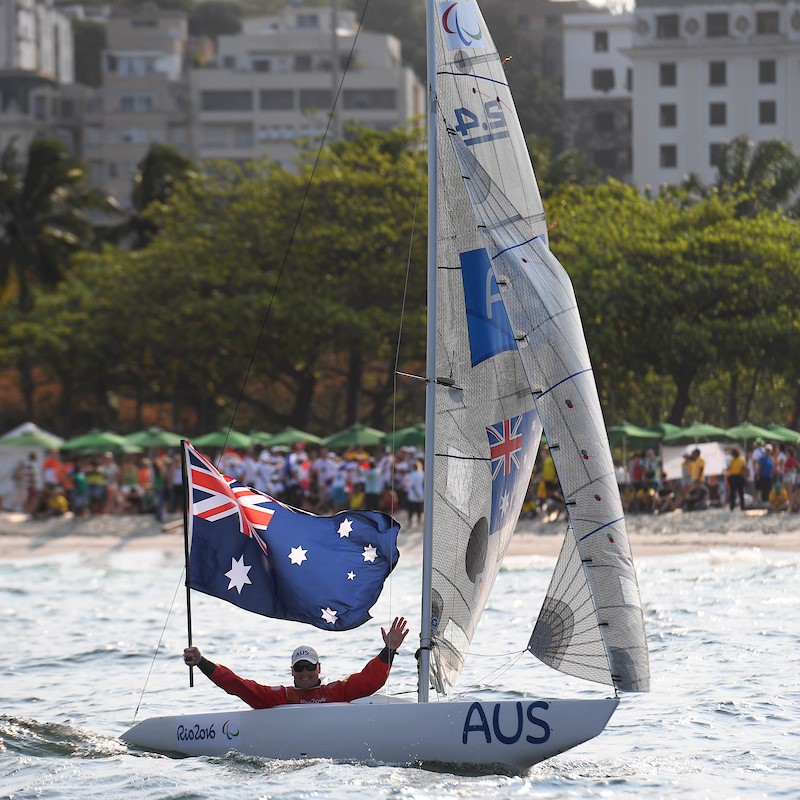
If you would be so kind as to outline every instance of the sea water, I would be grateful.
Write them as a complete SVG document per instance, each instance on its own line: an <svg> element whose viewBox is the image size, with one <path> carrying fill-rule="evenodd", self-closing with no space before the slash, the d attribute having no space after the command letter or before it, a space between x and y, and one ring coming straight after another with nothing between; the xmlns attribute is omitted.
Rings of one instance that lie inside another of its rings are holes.
<svg viewBox="0 0 800 800"><path fill-rule="evenodd" d="M224 711L240 705L196 671L193 689L180 656L189 634L180 556L159 552L114 553L98 557L61 556L0 562L0 797L68 799L263 798L353 800L383 798L724 798L800 797L800 555L751 549L714 551L639 559L638 568L651 656L652 693L625 696L605 731L598 737L523 774L482 773L315 760L292 762L237 756L175 759L129 748L118 738L135 720L193 710ZM419 622L419 563L409 558L397 567L369 622L354 632L336 634L247 614L223 602L192 593L192 639L210 659L225 663L241 674L271 684L290 681L289 654L298 643L310 643L321 653L324 679L336 679L360 668L382 646L380 631L397 613L409 617L413 631L397 658L388 689L391 694L416 693L414 652ZM465 697L501 698L606 696L606 691L546 669L524 649L552 567L552 558L511 558L501 573L469 655L460 688Z"/></svg>

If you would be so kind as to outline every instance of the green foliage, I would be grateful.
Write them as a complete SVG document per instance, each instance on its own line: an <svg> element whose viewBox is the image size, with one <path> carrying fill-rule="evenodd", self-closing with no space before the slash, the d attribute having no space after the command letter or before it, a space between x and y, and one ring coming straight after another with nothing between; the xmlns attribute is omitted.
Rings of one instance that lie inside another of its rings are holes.
<svg viewBox="0 0 800 800"><path fill-rule="evenodd" d="M6 365L36 364L59 388L61 429L89 422L113 427L115 398L129 398L138 405L169 404L173 427L188 431L210 430L236 417L238 426L278 430L287 424L326 433L358 418L385 428L396 399L399 417L412 420L421 412L421 390L400 382L393 397L399 320L403 320L399 370L420 374L425 345L425 166L418 133L348 129L343 139L289 171L267 160L242 166L227 161L206 165L201 174L166 151L153 152L138 186L141 219L153 232L138 251L110 247L95 253L80 202L81 173L53 144L39 145L24 172L7 151L0 162L1 264L8 298L0 316L0 360ZM800 324L795 311L800 304L800 236L796 223L780 208L741 215L741 194L712 191L702 196L683 187L649 198L618 182L594 183L575 161L554 159L545 141L531 140L539 178L547 194L552 248L572 276L608 422L628 419L643 423L702 419L726 426L747 418L796 423L799 402ZM30 302L19 303L21 281L25 279Z"/></svg>

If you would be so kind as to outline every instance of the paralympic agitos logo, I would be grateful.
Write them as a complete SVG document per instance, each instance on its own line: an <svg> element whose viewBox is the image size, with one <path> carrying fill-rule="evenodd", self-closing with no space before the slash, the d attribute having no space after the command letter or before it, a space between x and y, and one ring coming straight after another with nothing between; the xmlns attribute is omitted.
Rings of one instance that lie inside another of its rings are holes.
<svg viewBox="0 0 800 800"><path fill-rule="evenodd" d="M445 2L439 4L439 12L442 28L445 34L445 39L449 49L454 49L462 47L480 48L484 47L483 34L479 13L474 3L456 0L456 2Z"/></svg>
<svg viewBox="0 0 800 800"><path fill-rule="evenodd" d="M230 720L226 720L222 726L222 732L227 738L229 740L239 736L240 732L238 728L235 732L231 732L230 724Z"/></svg>

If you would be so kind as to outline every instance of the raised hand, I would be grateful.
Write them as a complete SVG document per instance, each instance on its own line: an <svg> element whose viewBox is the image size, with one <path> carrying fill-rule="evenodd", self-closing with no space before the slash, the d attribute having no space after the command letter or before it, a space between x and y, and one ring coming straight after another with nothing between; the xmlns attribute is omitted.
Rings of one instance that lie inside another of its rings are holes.
<svg viewBox="0 0 800 800"><path fill-rule="evenodd" d="M386 646L391 650L397 650L402 644L409 631L404 617L395 617L395 618L388 632L383 628L381 628L382 637Z"/></svg>

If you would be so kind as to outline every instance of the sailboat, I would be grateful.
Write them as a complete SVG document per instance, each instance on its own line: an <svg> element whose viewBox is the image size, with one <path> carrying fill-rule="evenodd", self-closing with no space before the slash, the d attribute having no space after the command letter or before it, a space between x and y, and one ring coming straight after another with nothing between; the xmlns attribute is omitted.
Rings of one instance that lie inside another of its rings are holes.
<svg viewBox="0 0 800 800"><path fill-rule="evenodd" d="M418 695L415 701L378 695L352 703L180 715L143 720L122 736L125 741L148 749L192 755L220 755L230 750L277 759L325 758L400 764L444 763L523 770L601 734L624 693L649 690L648 656L639 591L600 403L571 280L548 247L545 214L501 60L475 0L428 0L429 290L426 410L426 490L423 529L422 593ZM561 554L526 648L554 670L610 687L598 698L428 701L431 688L443 698L457 682L471 641L513 533L544 431L566 501L568 519Z"/></svg>

